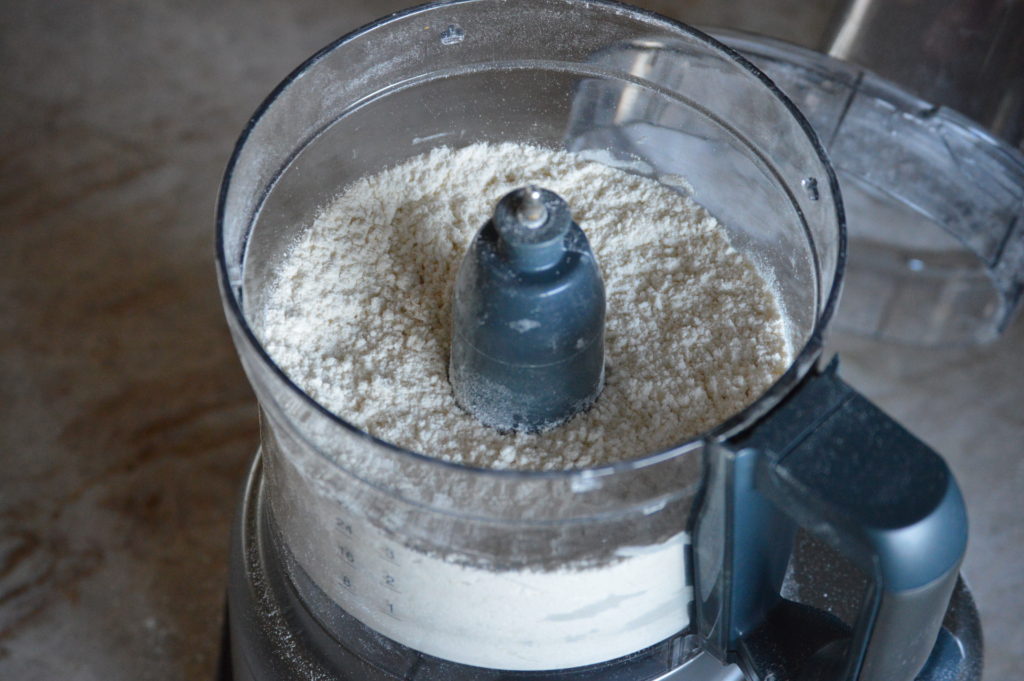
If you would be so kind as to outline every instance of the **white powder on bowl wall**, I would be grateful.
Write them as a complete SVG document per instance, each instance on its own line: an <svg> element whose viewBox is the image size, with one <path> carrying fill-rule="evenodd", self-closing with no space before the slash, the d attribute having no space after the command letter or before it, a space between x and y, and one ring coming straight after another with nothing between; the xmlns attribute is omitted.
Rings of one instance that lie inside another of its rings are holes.
<svg viewBox="0 0 1024 681"><path fill-rule="evenodd" d="M353 183L326 205L292 246L277 271L265 306L252 320L271 358L311 397L352 424L384 440L437 458L478 467L554 470L588 467L637 457L681 443L722 422L757 398L789 366L791 351L777 298L749 260L730 245L726 231L703 207L660 183L564 152L512 143L494 145L479 143L460 149L440 148ZM449 304L455 273L472 238L505 193L532 182L562 195L590 241L606 285L606 385L594 407L562 426L543 433L500 433L479 423L456 405L447 376L451 323Z"/></svg>

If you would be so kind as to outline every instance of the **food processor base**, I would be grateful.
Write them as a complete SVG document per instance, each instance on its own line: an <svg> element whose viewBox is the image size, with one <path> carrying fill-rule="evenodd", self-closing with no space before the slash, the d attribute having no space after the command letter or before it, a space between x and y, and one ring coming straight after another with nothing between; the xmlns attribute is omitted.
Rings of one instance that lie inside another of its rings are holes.
<svg viewBox="0 0 1024 681"><path fill-rule="evenodd" d="M292 580L306 581L270 539L273 528L263 503L261 458L257 453L250 470L233 532L224 641L217 673L218 681L381 680L535 679L540 680L571 679L630 681L742 681L748 678L736 664L724 665L698 648L696 636L684 633L627 656L591 666L549 671L510 671L468 666L425 655L374 632L331 602L309 582L296 586ZM827 548L806 536L798 544L782 594L792 600L816 593L818 600L806 604L828 611L841 618L856 610L863 582L852 568L845 568ZM918 677L919 681L980 681L982 646L978 614L969 590L961 578L956 586L933 657ZM317 612L330 612L328 627L309 610L298 595L298 591L325 600L317 605Z"/></svg>

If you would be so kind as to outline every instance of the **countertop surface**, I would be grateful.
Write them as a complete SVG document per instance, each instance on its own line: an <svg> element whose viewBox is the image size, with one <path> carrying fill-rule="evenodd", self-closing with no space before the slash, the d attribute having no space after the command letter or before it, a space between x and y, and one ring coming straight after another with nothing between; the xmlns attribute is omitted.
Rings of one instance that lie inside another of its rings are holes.
<svg viewBox="0 0 1024 681"><path fill-rule="evenodd" d="M405 3L310 0L97 2L7 0L0 9L0 236L0 679L208 679L213 675L219 644L229 527L242 475L258 441L256 405L232 347L221 312L213 266L213 219L217 188L236 136L263 96L298 63L333 38ZM938 351L896 347L847 336L835 337L847 379L947 457L961 482L971 514L971 543L964 569L981 609L987 645L987 680L1010 678L1024 666L1024 558L1024 459L1020 456L1024 433L1024 325L1018 321L999 342L980 348ZM834 3L706 1L647 3L693 23L747 28L813 46Z"/></svg>

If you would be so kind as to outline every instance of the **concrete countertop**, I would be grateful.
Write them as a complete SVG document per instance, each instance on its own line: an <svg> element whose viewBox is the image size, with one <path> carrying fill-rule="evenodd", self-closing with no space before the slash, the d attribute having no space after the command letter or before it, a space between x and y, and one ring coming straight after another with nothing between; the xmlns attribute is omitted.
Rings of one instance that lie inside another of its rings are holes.
<svg viewBox="0 0 1024 681"><path fill-rule="evenodd" d="M97 2L10 0L0 8L0 236L0 638L0 679L203 679L212 677L219 643L229 525L243 471L257 444L256 408L224 325L213 269L213 215L220 176L238 132L264 95L301 60L340 34L406 3L312 0ZM971 544L965 569L982 611L988 654L986 679L1008 678L1024 665L1023 607L1024 463L1019 450L1024 437L1024 324L1017 323L1000 342L979 349L936 351L897 348L850 337L836 338L848 379L951 460L972 512ZM812 45L834 3L770 3L705 1L647 3L695 23L743 27Z"/></svg>

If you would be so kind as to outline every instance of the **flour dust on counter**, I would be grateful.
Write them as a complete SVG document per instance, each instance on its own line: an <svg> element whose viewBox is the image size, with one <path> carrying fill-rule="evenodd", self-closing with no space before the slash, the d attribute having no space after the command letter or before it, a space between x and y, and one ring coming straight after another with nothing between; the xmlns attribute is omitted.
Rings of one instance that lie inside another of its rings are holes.
<svg viewBox="0 0 1024 681"><path fill-rule="evenodd" d="M749 260L730 245L726 229L699 204L660 183L565 152L515 143L475 144L459 149L441 147L351 184L321 209L278 264L267 304L252 319L270 356L298 386L330 411L376 437L426 455L474 467L555 470L597 466L669 448L712 428L756 399L789 366L791 350L777 297ZM447 376L451 326L450 297L455 276L468 244L503 195L530 183L561 194L589 239L603 273L607 295L605 388L593 407L562 426L540 433L504 433L484 426L457 405Z"/></svg>

